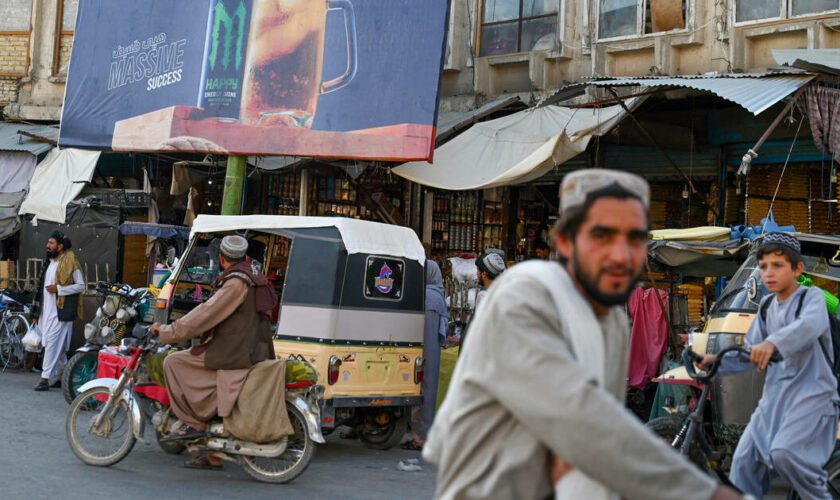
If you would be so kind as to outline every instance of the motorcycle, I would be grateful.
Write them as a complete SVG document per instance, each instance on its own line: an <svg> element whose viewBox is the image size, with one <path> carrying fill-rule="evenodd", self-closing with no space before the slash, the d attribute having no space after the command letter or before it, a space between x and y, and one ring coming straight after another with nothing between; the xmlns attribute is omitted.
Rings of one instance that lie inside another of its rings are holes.
<svg viewBox="0 0 840 500"><path fill-rule="evenodd" d="M129 334L134 324L141 320L148 308L153 297L147 288L133 288L128 285L110 284L100 283L95 290L104 298L95 316L84 328L85 345L79 348L66 364L62 374L61 386L66 401L69 405L78 395L78 389L86 383L96 378L98 365L98 351L107 346L118 346L124 337Z"/></svg>
<svg viewBox="0 0 840 500"><path fill-rule="evenodd" d="M252 477L261 482L276 483L287 483L302 474L313 458L316 445L325 442L320 430L320 414L318 401L323 394L323 387L316 385L315 379L287 382L285 396L287 412L295 434L270 443L260 444L241 440L226 430L221 418L209 422L205 436L182 441L162 440L172 420L168 391L160 385L146 380L147 371L145 367L149 360L158 353L159 343L156 337L150 335L148 326L138 325L134 330L132 339L124 339L120 350L129 358L119 378L100 378L84 384L70 406L66 420L66 434L73 453L83 462L89 465L106 467L118 463L128 455L137 441L143 441L146 420L151 419L161 446L166 452L177 453L185 448L191 452L207 452L220 459L238 463Z"/></svg>

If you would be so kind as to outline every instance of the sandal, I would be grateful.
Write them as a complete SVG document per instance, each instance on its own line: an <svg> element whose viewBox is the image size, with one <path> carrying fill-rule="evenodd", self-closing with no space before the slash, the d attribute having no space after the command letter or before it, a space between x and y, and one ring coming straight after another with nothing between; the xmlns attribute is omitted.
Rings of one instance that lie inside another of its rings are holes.
<svg viewBox="0 0 840 500"><path fill-rule="evenodd" d="M220 471L224 469L222 464L216 465L210 462L209 458L205 455L201 455L193 460L186 461L183 465L184 468L192 469Z"/></svg>
<svg viewBox="0 0 840 500"><path fill-rule="evenodd" d="M400 445L401 449L411 451L422 451L424 445L419 443L412 439Z"/></svg>
<svg viewBox="0 0 840 500"><path fill-rule="evenodd" d="M186 424L181 423L179 426L160 438L160 442L167 442L191 440L199 439L206 436L206 431L200 431Z"/></svg>

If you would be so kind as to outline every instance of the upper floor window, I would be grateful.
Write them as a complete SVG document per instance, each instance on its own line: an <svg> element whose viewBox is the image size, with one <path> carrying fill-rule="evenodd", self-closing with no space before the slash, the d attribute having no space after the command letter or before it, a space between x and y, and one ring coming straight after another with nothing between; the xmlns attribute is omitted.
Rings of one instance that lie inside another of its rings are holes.
<svg viewBox="0 0 840 500"><path fill-rule="evenodd" d="M637 36L685 28L688 8L687 0L599 0L598 27L598 38L603 39L620 37Z"/></svg>
<svg viewBox="0 0 840 500"><path fill-rule="evenodd" d="M483 4L479 56L486 56L547 49L554 49L558 22L558 8L559 0L484 0Z"/></svg>
<svg viewBox="0 0 840 500"><path fill-rule="evenodd" d="M56 27L57 51L54 55L53 64L53 76L66 75L69 65L74 36L75 25L79 4L79 0L59 0L59 14Z"/></svg>
<svg viewBox="0 0 840 500"><path fill-rule="evenodd" d="M738 23L815 14L840 10L840 0L733 0L734 6L735 22Z"/></svg>
<svg viewBox="0 0 840 500"><path fill-rule="evenodd" d="M79 0L61 0L62 4L62 11L61 30L67 32L73 32L75 29L75 24Z"/></svg>
<svg viewBox="0 0 840 500"><path fill-rule="evenodd" d="M0 2L0 31L15 32L29 32L31 25L32 0L4 0Z"/></svg>

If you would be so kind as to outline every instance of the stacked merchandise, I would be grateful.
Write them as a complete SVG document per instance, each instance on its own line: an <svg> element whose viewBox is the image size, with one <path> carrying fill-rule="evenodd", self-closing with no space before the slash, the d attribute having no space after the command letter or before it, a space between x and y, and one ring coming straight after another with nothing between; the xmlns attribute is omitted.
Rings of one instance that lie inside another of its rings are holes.
<svg viewBox="0 0 840 500"><path fill-rule="evenodd" d="M737 187L733 185L729 185L726 190L726 195L724 221L725 225L734 225L741 224L744 222L742 214L743 206L742 197L737 192Z"/></svg>
<svg viewBox="0 0 840 500"><path fill-rule="evenodd" d="M481 244L478 246L481 248L493 247L494 248L502 248L503 210L503 204L499 202L484 201L484 212L483 223L484 227Z"/></svg>
<svg viewBox="0 0 840 500"><path fill-rule="evenodd" d="M830 183L830 164L813 163L810 170L811 204L811 232L815 233L832 234L840 233L840 213L835 211L835 203L831 203L836 197L837 190L836 186Z"/></svg>
<svg viewBox="0 0 840 500"><path fill-rule="evenodd" d="M480 202L480 192L471 192L464 192L454 193L451 198L449 250L469 252L478 252L479 238L481 232L479 212Z"/></svg>
<svg viewBox="0 0 840 500"><path fill-rule="evenodd" d="M268 175L265 184L265 193L263 197L265 201L264 213L271 215L298 215L300 202L300 174L287 174L285 175Z"/></svg>
<svg viewBox="0 0 840 500"><path fill-rule="evenodd" d="M688 296L687 302L688 316L689 325L697 325L702 321L704 312L704 285L688 284L683 284L678 287L679 292Z"/></svg>
<svg viewBox="0 0 840 500"><path fill-rule="evenodd" d="M774 193L776 193L776 199L772 207L774 218L779 225L794 225L797 230L807 232L811 229L808 214L808 203L810 187L809 169L800 164L790 164L786 169L784 179L780 180L782 169L777 165L755 167L750 174L747 204L748 223L753 224L759 224L760 220L768 215Z"/></svg>
<svg viewBox="0 0 840 500"><path fill-rule="evenodd" d="M345 178L334 176L319 176L316 180L316 188L314 200L317 200L316 207L316 214L319 216L332 216L352 218L361 218L365 219L370 218L369 212L365 208L360 209L357 202L357 193L350 181Z"/></svg>
<svg viewBox="0 0 840 500"><path fill-rule="evenodd" d="M651 220L653 229L664 229L684 226L682 210L682 202L681 193L683 188L682 184L670 182L659 182L651 184L651 191L652 195L651 206Z"/></svg>
<svg viewBox="0 0 840 500"><path fill-rule="evenodd" d="M435 192L433 200L431 248L433 258L442 259L451 254L477 254L485 247L484 242L487 236L501 238L501 225L496 232L492 229L486 235L484 226L486 215L483 208L485 208L480 191L448 192L441 191ZM501 214L494 213L490 215L491 220L498 220L501 224ZM488 227L495 228L495 222ZM496 205L487 203L494 209Z"/></svg>
<svg viewBox="0 0 840 500"><path fill-rule="evenodd" d="M668 221L667 214L667 202L658 200L652 200L650 208L652 229L664 229L668 228L667 221Z"/></svg>
<svg viewBox="0 0 840 500"><path fill-rule="evenodd" d="M432 225L431 250L433 255L445 254L448 249L449 237L450 196L445 193L435 193L433 200Z"/></svg>

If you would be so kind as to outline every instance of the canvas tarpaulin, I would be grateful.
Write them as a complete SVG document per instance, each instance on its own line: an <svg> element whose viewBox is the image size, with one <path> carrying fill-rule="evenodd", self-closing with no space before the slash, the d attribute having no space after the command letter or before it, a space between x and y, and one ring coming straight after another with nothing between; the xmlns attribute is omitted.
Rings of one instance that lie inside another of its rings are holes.
<svg viewBox="0 0 840 500"><path fill-rule="evenodd" d="M674 241L660 240L649 243L649 255L652 264L660 264L674 269L687 275L700 277L711 276L730 276L735 273L748 252L749 246L749 240L707 241Z"/></svg>
<svg viewBox="0 0 840 500"><path fill-rule="evenodd" d="M37 159L35 155L29 152L7 151L0 151L0 239L6 238L16 232L20 226L18 211L30 186L30 182L36 167Z"/></svg>
<svg viewBox="0 0 840 500"><path fill-rule="evenodd" d="M91 182L100 152L75 149L61 149L56 148L51 151L35 171L30 186L30 191L23 203L20 210L20 215L33 214L39 219L61 223L65 223L66 209L67 205L79 195L86 183Z"/></svg>
<svg viewBox="0 0 840 500"><path fill-rule="evenodd" d="M118 275L120 255L119 230L121 214L117 206L106 206L92 207L83 200L69 203L66 209L66 220L63 225L45 220L39 222L37 226L24 222L20 235L20 262L25 263L31 259L43 259L45 255L45 247L48 239L54 230L59 230L71 240L73 250L81 263L86 282L109 281L120 279ZM38 277L30 273L29 279Z"/></svg>
<svg viewBox="0 0 840 500"><path fill-rule="evenodd" d="M0 193L0 239L5 238L15 233L20 228L20 221L18 215L18 211L26 193L25 190L13 193Z"/></svg>
<svg viewBox="0 0 840 500"><path fill-rule="evenodd" d="M556 166L571 159L584 151L592 137L604 135L623 119L627 114L620 105L594 109L572 108L552 105L529 109L500 118L476 124L462 134L436 149L434 165L423 162L406 163L394 169L395 173L409 180L426 186L450 190L464 190L483 189L531 181L542 176ZM626 106L632 110L641 103L641 98L627 99Z"/></svg>
<svg viewBox="0 0 840 500"><path fill-rule="evenodd" d="M726 241L730 240L732 231L728 228L712 226L703 226L694 228L680 229L669 229L655 230L650 232L650 239L655 240L709 242L714 241Z"/></svg>
<svg viewBox="0 0 840 500"><path fill-rule="evenodd" d="M29 190L30 182L36 167L37 159L34 154L27 152L6 152L0 151L0 193L13 193Z"/></svg>

